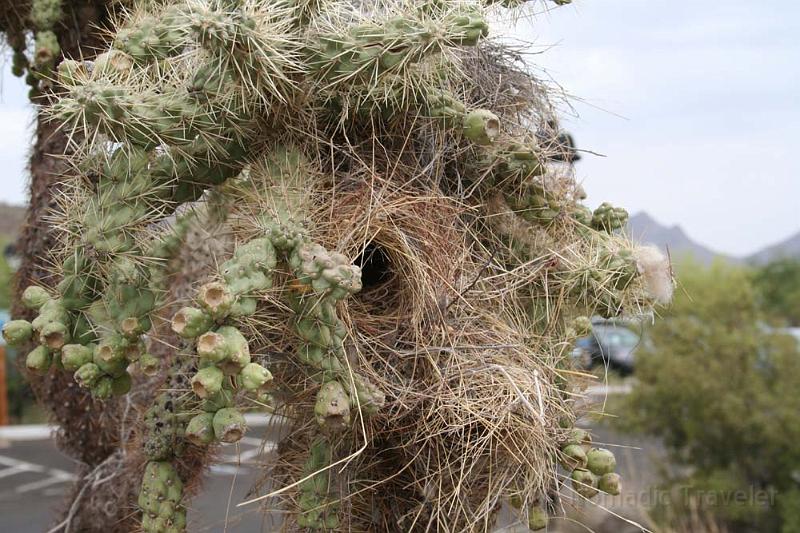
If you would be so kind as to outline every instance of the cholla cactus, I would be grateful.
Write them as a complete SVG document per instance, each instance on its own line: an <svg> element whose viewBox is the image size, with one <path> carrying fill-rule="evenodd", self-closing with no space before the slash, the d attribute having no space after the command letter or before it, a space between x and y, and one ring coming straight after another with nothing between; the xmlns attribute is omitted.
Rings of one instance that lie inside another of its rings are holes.
<svg viewBox="0 0 800 533"><path fill-rule="evenodd" d="M184 484L192 484L206 462L187 458L210 455L216 444L240 441L247 430L244 412L276 405L292 425L272 477L289 510L286 528L396 531L428 523L443 531L464 531L491 522L499 501L510 499L536 530L546 523L559 462L570 471L576 493L619 492L612 454L590 448L587 434L569 428L576 417L568 351L573 340L592 326L588 316L648 311L654 302L664 300L660 258L634 249L618 232L627 214L604 204L592 214L572 176L549 166L528 126L550 117L546 90L488 40L486 5L478 1L384 2L378 8L340 3L263 0L194 0L138 3L121 19L110 47L93 62L63 61L57 71L63 94L48 112L75 132L74 171L59 209L65 239L54 255L61 281L53 294L31 286L22 299L40 314L33 322L12 321L3 330L8 342L38 341L26 363L33 372L66 371L98 398L127 394L139 381L163 383L136 428L146 465L138 500L144 531L181 531L185 526ZM224 204L219 230L236 242L223 261L200 257L214 274L197 282L191 300L170 299L168 264L198 223L193 213L214 208ZM175 346L162 360L154 355L160 345ZM173 336L157 327L168 320ZM371 508L387 509L377 518Z"/></svg>

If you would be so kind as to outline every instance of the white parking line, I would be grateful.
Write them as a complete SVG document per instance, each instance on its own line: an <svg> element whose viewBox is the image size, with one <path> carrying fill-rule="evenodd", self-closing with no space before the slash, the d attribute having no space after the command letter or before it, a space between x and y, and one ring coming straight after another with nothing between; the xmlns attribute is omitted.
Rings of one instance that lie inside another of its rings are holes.
<svg viewBox="0 0 800 533"><path fill-rule="evenodd" d="M23 493L47 487L59 483L66 482L70 482L74 480L75 476L67 472L56 469L50 469L49 472L51 477L35 482L20 485L15 488L15 493Z"/></svg>
<svg viewBox="0 0 800 533"><path fill-rule="evenodd" d="M55 468L51 468L5 456L0 456L0 464L8 467L0 471L0 478L6 477L25 472L32 472L46 474L44 479L19 485L14 488L16 493L23 493L36 490L56 484L70 482L74 480L75 476L68 472Z"/></svg>

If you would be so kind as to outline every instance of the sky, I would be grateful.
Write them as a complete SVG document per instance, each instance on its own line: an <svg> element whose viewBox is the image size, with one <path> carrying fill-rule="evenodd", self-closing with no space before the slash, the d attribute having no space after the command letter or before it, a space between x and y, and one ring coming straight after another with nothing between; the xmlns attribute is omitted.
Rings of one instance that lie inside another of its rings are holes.
<svg viewBox="0 0 800 533"><path fill-rule="evenodd" d="M734 255L746 255L800 231L800 161L795 155L800 149L800 3L781 0L701 2L666 0L574 0L572 5L556 8L518 22L514 29L501 29L499 34L531 45L529 61L557 82L571 95L572 112L565 114L561 124L574 135L578 147L600 153L605 157L586 155L577 165L577 175L588 192L590 206L607 200L632 212L645 211L665 225L679 224L694 239L718 251ZM25 83L11 75L9 64L3 66L0 106L0 202L25 203L27 180L25 169L33 115L27 103Z"/></svg>

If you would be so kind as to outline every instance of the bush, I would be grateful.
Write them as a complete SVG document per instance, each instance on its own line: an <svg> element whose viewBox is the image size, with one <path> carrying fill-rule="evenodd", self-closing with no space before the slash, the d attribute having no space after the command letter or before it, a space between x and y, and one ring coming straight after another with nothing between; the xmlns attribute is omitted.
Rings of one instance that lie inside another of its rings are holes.
<svg viewBox="0 0 800 533"><path fill-rule="evenodd" d="M759 293L760 300L765 310L773 319L791 326L800 326L800 259L781 258L773 261L755 270L753 277L753 282Z"/></svg>
<svg viewBox="0 0 800 533"><path fill-rule="evenodd" d="M647 339L637 358L638 385L630 396L624 409L623 423L627 429L661 436L675 463L688 467L689 474L671 483L685 485L680 497L671 502L674 511L694 500L731 528L791 531L800 526L791 506L777 504L789 500L796 489L797 465L800 459L800 399L796 393L800 385L800 369L797 342L790 336L772 333L765 327L757 293L747 271L718 263L708 269L689 264L680 269L679 288L672 308L646 333Z"/></svg>

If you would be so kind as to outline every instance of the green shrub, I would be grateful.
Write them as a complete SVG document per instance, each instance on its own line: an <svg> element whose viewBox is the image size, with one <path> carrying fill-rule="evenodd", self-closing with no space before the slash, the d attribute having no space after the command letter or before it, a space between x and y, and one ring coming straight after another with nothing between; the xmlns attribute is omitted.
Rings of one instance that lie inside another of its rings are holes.
<svg viewBox="0 0 800 533"><path fill-rule="evenodd" d="M765 327L757 293L747 271L718 263L707 269L689 264L680 269L679 286L673 306L647 333L643 348L637 355L637 385L624 406L623 423L627 429L652 434L662 438L674 461L690 473L670 482L682 486L671 503L674 512L693 500L734 529L755 527L762 531L800 527L792 507L777 504L797 491L797 467L800 457L800 399L796 393L800 384L800 357L796 341L787 335L777 334Z"/></svg>

